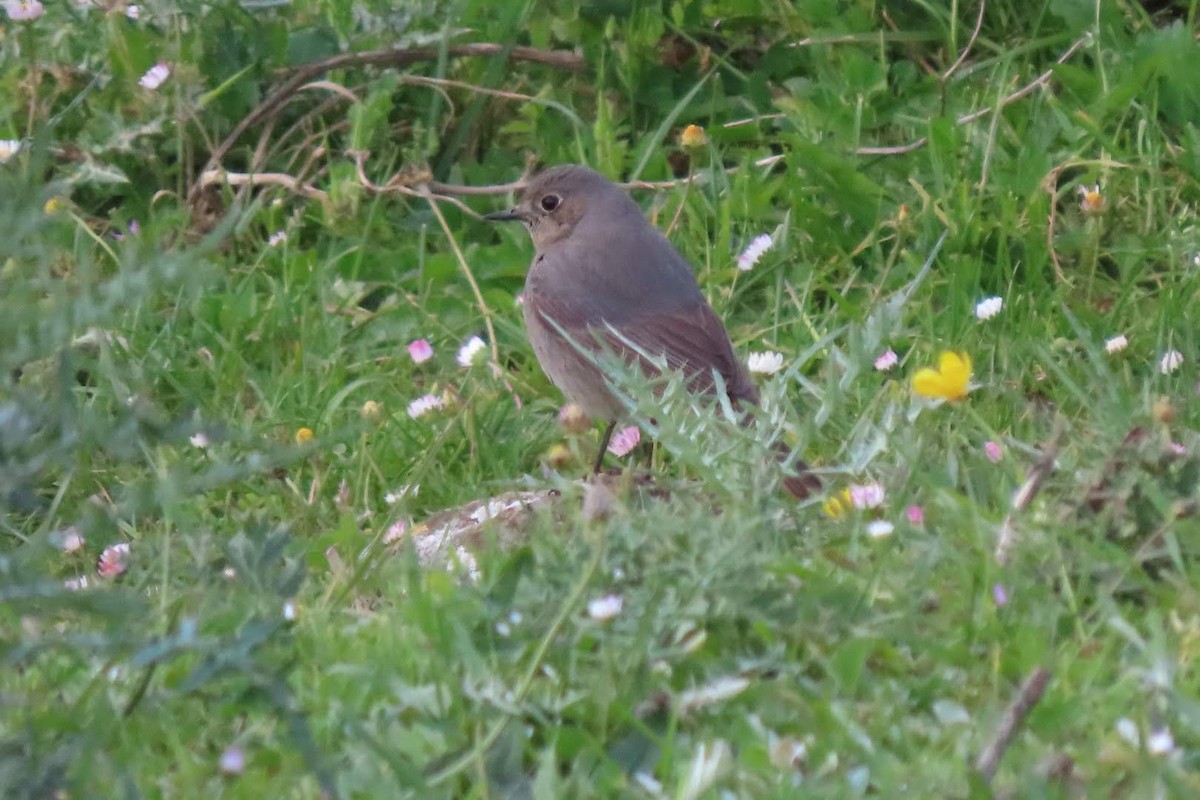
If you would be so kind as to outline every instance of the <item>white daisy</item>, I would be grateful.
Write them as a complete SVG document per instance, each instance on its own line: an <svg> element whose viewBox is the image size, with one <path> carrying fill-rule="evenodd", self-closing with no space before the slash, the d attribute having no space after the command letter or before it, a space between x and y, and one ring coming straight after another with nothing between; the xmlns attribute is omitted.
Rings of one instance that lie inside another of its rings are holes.
<svg viewBox="0 0 1200 800"><path fill-rule="evenodd" d="M1003 299L998 296L992 296L981 301L976 305L975 312L977 318L981 321L987 320L995 316L1001 311L1003 304Z"/></svg>
<svg viewBox="0 0 1200 800"><path fill-rule="evenodd" d="M587 609L589 616L593 619L599 621L609 621L621 613L623 606L623 598L619 595L611 594L589 600Z"/></svg>
<svg viewBox="0 0 1200 800"><path fill-rule="evenodd" d="M1126 717L1122 717L1117 720L1116 725L1116 731L1119 737L1131 746L1136 748L1140 746L1140 733L1138 727L1134 721Z"/></svg>
<svg viewBox="0 0 1200 800"><path fill-rule="evenodd" d="M885 538L891 535L894 531L894 524L887 520L873 520L867 523L866 528L868 535L872 538Z"/></svg>
<svg viewBox="0 0 1200 800"><path fill-rule="evenodd" d="M1126 348L1128 341L1126 336L1122 334L1105 340L1105 349L1107 353L1112 354L1116 353Z"/></svg>
<svg viewBox="0 0 1200 800"><path fill-rule="evenodd" d="M471 336L459 349L457 355L457 361L460 366L466 368L471 367L476 361L480 353L485 350L486 344L483 339L478 336Z"/></svg>
<svg viewBox="0 0 1200 800"><path fill-rule="evenodd" d="M1146 741L1146 749L1149 754L1159 756L1170 754L1175 748L1173 736L1169 728L1164 727L1151 732Z"/></svg>
<svg viewBox="0 0 1200 800"><path fill-rule="evenodd" d="M22 148L22 142L19 140L0 140L0 163L4 163L17 154Z"/></svg>
<svg viewBox="0 0 1200 800"><path fill-rule="evenodd" d="M1170 374L1178 370L1184 361L1184 356L1177 350L1172 349L1164 353L1159 363L1159 369L1162 374Z"/></svg>
<svg viewBox="0 0 1200 800"><path fill-rule="evenodd" d="M773 374L779 371L783 365L783 355L777 352L769 351L767 352L751 353L748 358L748 367L750 372L760 374Z"/></svg>
<svg viewBox="0 0 1200 800"><path fill-rule="evenodd" d="M222 752L218 762L219 769L222 774L233 776L242 774L245 770L246 760L244 752L239 747L229 747Z"/></svg>

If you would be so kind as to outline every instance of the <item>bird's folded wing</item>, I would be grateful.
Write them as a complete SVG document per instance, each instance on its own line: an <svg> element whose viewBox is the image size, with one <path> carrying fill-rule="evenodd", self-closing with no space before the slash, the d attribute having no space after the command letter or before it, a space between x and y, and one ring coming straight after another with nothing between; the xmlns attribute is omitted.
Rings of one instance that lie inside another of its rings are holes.
<svg viewBox="0 0 1200 800"><path fill-rule="evenodd" d="M647 358L662 358L669 369L680 371L686 376L692 391L705 392L713 390L713 370L721 375L731 398L757 402L757 389L736 357L723 324L708 305L702 302L689 307L609 321L584 323L572 309L557 304L544 297L526 299L535 302L535 309L551 329L559 328L573 339L577 345L595 351L607 348L651 374L657 373L657 366Z"/></svg>

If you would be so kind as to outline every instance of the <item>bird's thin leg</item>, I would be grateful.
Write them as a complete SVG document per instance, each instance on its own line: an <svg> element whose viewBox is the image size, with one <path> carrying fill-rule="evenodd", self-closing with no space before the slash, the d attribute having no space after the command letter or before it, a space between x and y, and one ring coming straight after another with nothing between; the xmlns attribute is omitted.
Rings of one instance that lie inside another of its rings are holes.
<svg viewBox="0 0 1200 800"><path fill-rule="evenodd" d="M612 420L608 424L602 436L599 449L593 469L593 474L599 474L601 471L603 460L616 425L616 420Z"/></svg>

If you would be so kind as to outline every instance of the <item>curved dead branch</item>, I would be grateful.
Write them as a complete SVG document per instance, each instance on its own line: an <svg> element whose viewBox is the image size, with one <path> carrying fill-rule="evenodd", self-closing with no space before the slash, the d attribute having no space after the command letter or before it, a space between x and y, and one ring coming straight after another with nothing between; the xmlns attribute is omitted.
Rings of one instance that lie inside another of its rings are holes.
<svg viewBox="0 0 1200 800"><path fill-rule="evenodd" d="M439 59L444 51L439 47L419 47L415 48L382 50L341 54L300 66L286 72L288 77L253 110L239 122L224 140L214 148L200 174L209 174L219 169L221 161L248 130L272 116L303 86L327 71L348 67L367 66L400 67L419 62ZM538 63L557 68L575 71L581 70L587 65L582 56L571 52L541 50L529 47L513 47L492 43L471 43L445 47L445 55L457 57L484 57L505 54L509 60ZM197 184L189 195L194 195L201 185Z"/></svg>

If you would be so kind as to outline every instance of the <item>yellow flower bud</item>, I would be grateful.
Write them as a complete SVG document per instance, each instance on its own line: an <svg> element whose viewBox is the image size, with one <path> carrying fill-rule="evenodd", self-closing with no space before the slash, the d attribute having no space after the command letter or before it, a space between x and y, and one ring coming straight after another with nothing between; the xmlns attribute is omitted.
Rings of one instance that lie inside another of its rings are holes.
<svg viewBox="0 0 1200 800"><path fill-rule="evenodd" d="M1089 215L1097 215L1101 213L1106 209L1107 201L1101 191L1101 187L1098 183L1092 186L1079 186L1080 202L1080 207L1083 213Z"/></svg>
<svg viewBox="0 0 1200 800"><path fill-rule="evenodd" d="M698 148L706 145L708 141L704 128L698 125L690 124L684 128L680 136L680 143L685 148Z"/></svg>
<svg viewBox="0 0 1200 800"><path fill-rule="evenodd" d="M583 410L578 404L572 403L568 403L561 407L558 414L558 421L567 432L572 433L581 433L586 431L592 423Z"/></svg>
<svg viewBox="0 0 1200 800"><path fill-rule="evenodd" d="M566 445L559 443L550 447L543 456L543 461L553 468L559 468L570 462L572 456L570 450Z"/></svg>
<svg viewBox="0 0 1200 800"><path fill-rule="evenodd" d="M848 487L837 494L823 502L822 509L829 517L836 519L843 517L851 510L852 506L851 494Z"/></svg>
<svg viewBox="0 0 1200 800"><path fill-rule="evenodd" d="M1170 399L1171 398L1160 396L1153 401L1152 410L1152 417L1156 422L1169 423L1173 421L1175 416L1175 411Z"/></svg>

